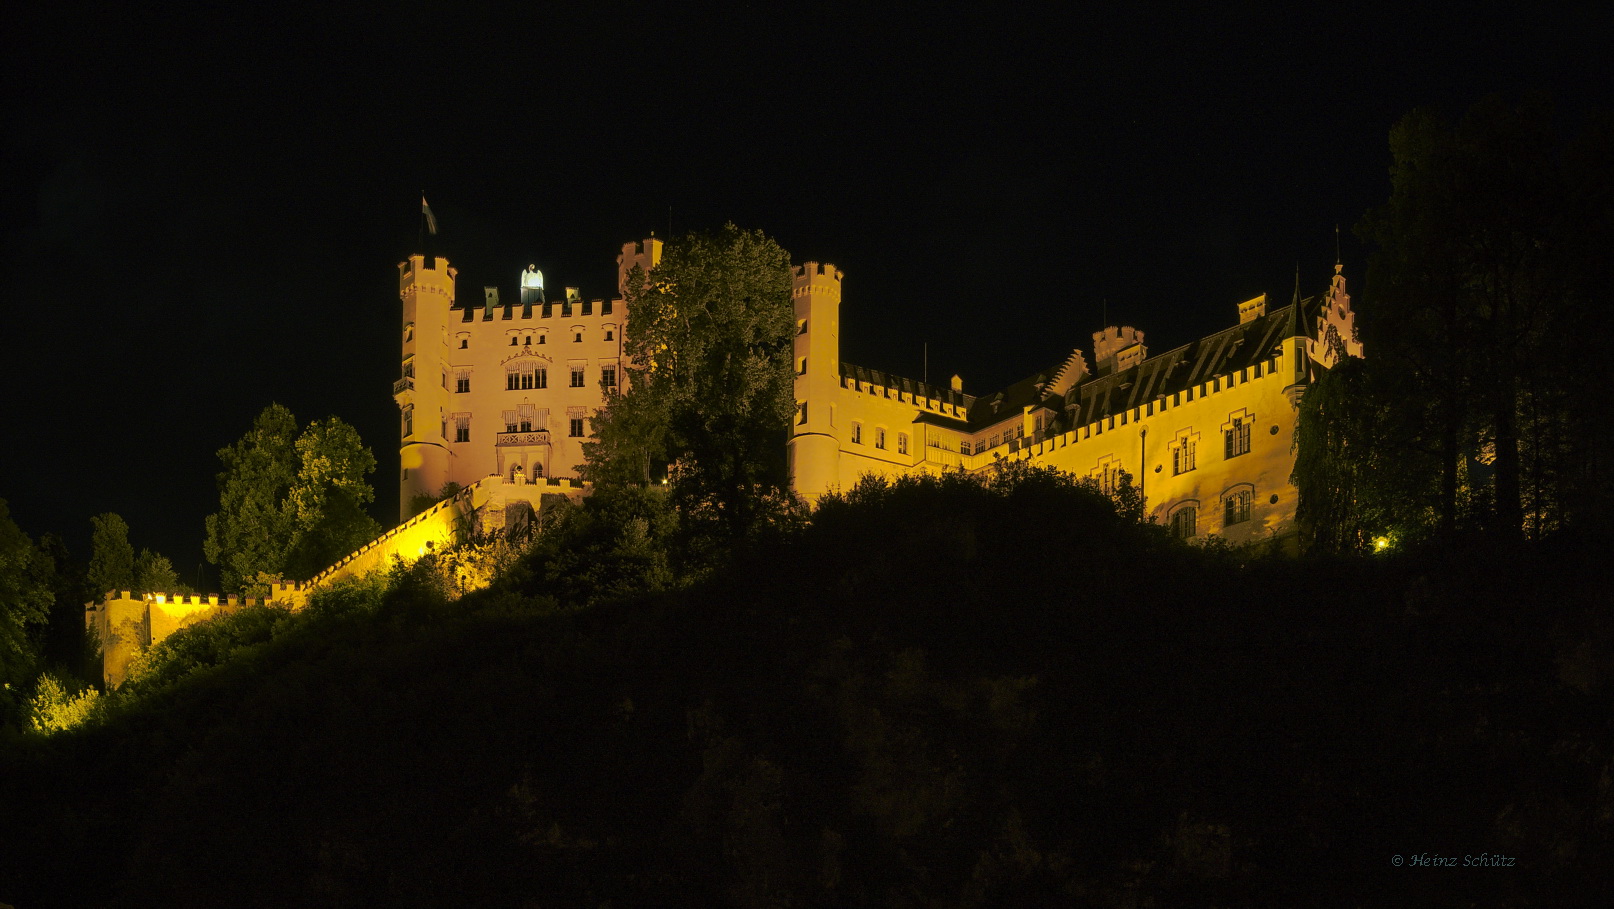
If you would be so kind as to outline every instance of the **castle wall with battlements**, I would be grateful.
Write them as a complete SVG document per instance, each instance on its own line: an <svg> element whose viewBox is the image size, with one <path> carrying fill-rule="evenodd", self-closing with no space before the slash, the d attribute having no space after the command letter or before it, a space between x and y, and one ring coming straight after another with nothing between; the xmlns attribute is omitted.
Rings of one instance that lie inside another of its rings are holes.
<svg viewBox="0 0 1614 909"><path fill-rule="evenodd" d="M306 582L276 582L265 598L110 591L86 605L86 628L101 645L103 681L110 690L126 681L131 664L146 650L182 628L253 605L265 605L296 611L304 607L316 589L350 578L356 578L444 550L480 535L517 530L537 517L548 502L559 496L575 503L590 492L587 484L574 480L551 478L530 481L493 476L475 483L392 528Z"/></svg>
<svg viewBox="0 0 1614 909"><path fill-rule="evenodd" d="M1231 328L1166 354L1150 356L1141 329L1113 325L1093 334L1092 361L1078 349L1062 364L990 396L964 393L960 379L947 389L842 362L839 358L839 309L844 275L833 266L810 262L796 268L793 296L797 326L794 359L797 412L790 442L793 487L810 501L827 492L849 489L867 474L890 478L949 470L982 471L1009 459L1060 469L1113 491L1124 472L1144 495L1146 514L1186 538L1216 535L1237 544L1292 538L1299 496L1292 482L1298 400L1315 369L1330 367L1340 355L1362 356L1340 267L1321 300L1295 298L1289 306L1269 313L1265 295L1230 306Z"/></svg>

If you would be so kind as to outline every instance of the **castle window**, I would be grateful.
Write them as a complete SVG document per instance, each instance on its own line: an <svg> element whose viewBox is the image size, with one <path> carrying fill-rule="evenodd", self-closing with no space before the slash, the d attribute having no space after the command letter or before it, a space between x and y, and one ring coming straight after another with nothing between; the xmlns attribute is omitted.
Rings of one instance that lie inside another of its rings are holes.
<svg viewBox="0 0 1614 909"><path fill-rule="evenodd" d="M413 430L413 405L403 408L403 431L402 435L406 438L412 434Z"/></svg>
<svg viewBox="0 0 1614 909"><path fill-rule="evenodd" d="M1229 458L1248 453L1250 449L1250 423L1241 417L1234 417L1231 422L1224 430L1224 457Z"/></svg>
<svg viewBox="0 0 1614 909"><path fill-rule="evenodd" d="M798 320L797 329L797 335L803 335L807 333L807 322L804 318L803 320Z"/></svg>
<svg viewBox="0 0 1614 909"><path fill-rule="evenodd" d="M532 341L531 336L526 336L523 341L523 346L531 346Z"/></svg>
<svg viewBox="0 0 1614 909"><path fill-rule="evenodd" d="M807 371L807 358L802 357L797 360L797 375L805 375Z"/></svg>
<svg viewBox="0 0 1614 909"><path fill-rule="evenodd" d="M528 364L519 364L508 367L506 372L507 382L506 386L507 390L543 389L547 387L547 371L545 367Z"/></svg>
<svg viewBox="0 0 1614 909"><path fill-rule="evenodd" d="M1197 441L1192 437L1185 435L1175 441L1173 445L1173 457L1174 475L1180 475L1196 469L1196 457Z"/></svg>
<svg viewBox="0 0 1614 909"><path fill-rule="evenodd" d="M616 366L603 366L601 370L601 383L602 387L609 389L616 387L617 383L616 370Z"/></svg>
<svg viewBox="0 0 1614 909"><path fill-rule="evenodd" d="M1169 526L1173 537L1184 540L1193 538L1197 533L1197 509L1195 505L1190 504L1179 507L1171 516Z"/></svg>
<svg viewBox="0 0 1614 909"><path fill-rule="evenodd" d="M994 448L998 446L1000 438L997 434L994 434L989 437L988 448Z"/></svg>
<svg viewBox="0 0 1614 909"><path fill-rule="evenodd" d="M570 387L579 388L584 386L584 367L573 365L570 370Z"/></svg>
<svg viewBox="0 0 1614 909"><path fill-rule="evenodd" d="M569 436L576 438L584 436L584 418L580 417L571 417L569 420Z"/></svg>
<svg viewBox="0 0 1614 909"><path fill-rule="evenodd" d="M853 421L851 428L851 442L855 444L861 444L861 424Z"/></svg>
<svg viewBox="0 0 1614 909"><path fill-rule="evenodd" d="M546 342L547 335L540 334L538 337L538 344L543 346Z"/></svg>
<svg viewBox="0 0 1614 909"><path fill-rule="evenodd" d="M897 438L897 452L900 454L908 454L908 437L906 433L898 433Z"/></svg>
<svg viewBox="0 0 1614 909"><path fill-rule="evenodd" d="M470 390L470 375L469 371L461 371L456 374L456 393L468 393Z"/></svg>
<svg viewBox="0 0 1614 909"><path fill-rule="evenodd" d="M807 402L798 402L797 407L797 424L805 424L807 421Z"/></svg>
<svg viewBox="0 0 1614 909"><path fill-rule="evenodd" d="M532 465L532 476L535 478L539 478L544 476L544 469L542 463L535 461Z"/></svg>
<svg viewBox="0 0 1614 909"><path fill-rule="evenodd" d="M441 385L443 388L447 388L447 382L448 374L446 370L443 370L441 374Z"/></svg>
<svg viewBox="0 0 1614 909"><path fill-rule="evenodd" d="M463 443L470 441L470 414L458 414L454 417L456 429L455 442Z"/></svg>
<svg viewBox="0 0 1614 909"><path fill-rule="evenodd" d="M580 343L582 340L582 333L577 331L574 335L574 343Z"/></svg>
<svg viewBox="0 0 1614 909"><path fill-rule="evenodd" d="M1111 457L1106 457L1089 476L1101 492L1107 495L1114 495L1119 485L1120 463Z"/></svg>
<svg viewBox="0 0 1614 909"><path fill-rule="evenodd" d="M459 349L468 349L468 339L460 339Z"/></svg>
<svg viewBox="0 0 1614 909"><path fill-rule="evenodd" d="M601 301L601 315L611 315L613 303L609 300Z"/></svg>
<svg viewBox="0 0 1614 909"><path fill-rule="evenodd" d="M875 448L884 450L886 447L886 430L882 427L877 427L875 431Z"/></svg>
<svg viewBox="0 0 1614 909"><path fill-rule="evenodd" d="M614 340L614 332L610 329L606 329L604 333L604 340L609 341Z"/></svg>
<svg viewBox="0 0 1614 909"><path fill-rule="evenodd" d="M1249 488L1243 488L1229 493L1224 500L1224 525L1230 526L1250 520L1253 497L1253 491Z"/></svg>
<svg viewBox="0 0 1614 909"><path fill-rule="evenodd" d="M534 423L534 408L529 403L522 403L518 409L518 431L523 432L532 432Z"/></svg>
<svg viewBox="0 0 1614 909"><path fill-rule="evenodd" d="M518 343L518 339L514 336L512 336L510 342L510 346L516 346Z"/></svg>
<svg viewBox="0 0 1614 909"><path fill-rule="evenodd" d="M512 433L518 431L517 415L517 411L513 410L506 410L502 413L505 426L505 432Z"/></svg>

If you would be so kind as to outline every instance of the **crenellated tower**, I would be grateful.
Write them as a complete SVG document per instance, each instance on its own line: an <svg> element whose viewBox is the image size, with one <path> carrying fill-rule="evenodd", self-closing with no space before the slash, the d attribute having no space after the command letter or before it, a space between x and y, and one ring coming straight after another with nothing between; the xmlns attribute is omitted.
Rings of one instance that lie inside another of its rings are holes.
<svg viewBox="0 0 1614 909"><path fill-rule="evenodd" d="M808 262L793 269L792 297L796 324L794 344L794 392L797 408L789 444L789 464L794 489L810 501L839 484L840 443L835 434L834 406L840 381L839 320L843 273L832 264Z"/></svg>
<svg viewBox="0 0 1614 909"><path fill-rule="evenodd" d="M1103 376L1123 371L1147 358L1147 350L1144 344L1144 332L1133 327L1112 325L1092 335L1094 346L1094 367L1097 375Z"/></svg>
<svg viewBox="0 0 1614 909"><path fill-rule="evenodd" d="M639 267L647 274L659 264L664 243L653 237L646 239L624 243L621 252L617 258L618 270L618 292L621 298L626 299L628 275L635 266Z"/></svg>
<svg viewBox="0 0 1614 909"><path fill-rule="evenodd" d="M448 366L448 328L451 308L454 304L456 271L446 258L429 253L417 253L399 264L402 314L401 373L392 390L401 412L400 471L400 520L409 518L411 500L420 495L435 496L450 479L451 469L446 422L449 409Z"/></svg>

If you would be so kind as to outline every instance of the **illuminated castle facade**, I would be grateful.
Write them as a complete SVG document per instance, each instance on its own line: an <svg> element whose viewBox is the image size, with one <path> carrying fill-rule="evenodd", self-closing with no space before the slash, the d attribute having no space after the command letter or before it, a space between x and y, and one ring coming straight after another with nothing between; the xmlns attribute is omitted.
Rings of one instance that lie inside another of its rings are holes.
<svg viewBox="0 0 1614 909"><path fill-rule="evenodd" d="M793 269L795 419L788 445L793 488L810 501L828 491L851 488L861 476L984 470L1004 458L1054 467L1113 490L1127 472L1144 495L1148 514L1185 538L1216 534L1236 544L1281 538L1293 528L1298 496L1292 482L1297 403L1315 372L1343 356L1362 356L1345 280L1338 265L1327 294L1269 309L1264 295L1237 305L1237 324L1192 343L1151 357L1137 328L1111 325L1093 335L1093 346L991 395L966 394L956 375L946 389L840 360L841 272L832 265L808 262ZM455 271L444 258L416 255L400 265L400 294L403 302L402 375L393 388L402 416L401 499L406 518L415 497L436 495L450 481L465 487L492 475L514 485L573 479L594 412L623 383L622 334L628 318L623 298L584 301L573 287L555 301L547 300L536 268L524 272L517 298L502 300L494 287L473 304L455 299ZM625 244L618 259L619 295L630 269L657 265L662 244L652 239Z"/></svg>
<svg viewBox="0 0 1614 909"><path fill-rule="evenodd" d="M571 479L584 459L581 444L589 438L592 415L606 396L621 387L623 334L627 312L622 298L584 300L575 288L566 288L564 298L548 299L541 272L533 265L522 273L516 295L502 300L497 287L484 288L481 300L461 301L456 296L456 270L443 257L418 254L399 264L402 306L401 375L392 388L401 412L400 479L401 519L410 517L420 496L436 497L449 482L465 488L491 475L519 484ZM651 239L625 244L619 259L619 288L633 266L648 271L658 263L662 241Z"/></svg>
<svg viewBox="0 0 1614 909"><path fill-rule="evenodd" d="M1185 538L1216 534L1236 544L1282 538L1293 529L1298 496L1292 482L1297 404L1315 369L1330 367L1338 357L1363 355L1340 265L1323 299L1300 299L1269 312L1265 295L1237 305L1237 324L1185 346L1150 356L1140 329L1112 325L1092 335L1091 359L1078 348L1063 360L996 393L967 395L956 375L946 389L843 362L838 355L842 273L832 265L809 262L795 269L793 293L796 324L795 358L797 411L790 447L794 489L810 499L827 490L848 488L866 473L890 477L955 469L978 472L1005 458L1053 467L1114 490L1124 470L1145 496L1146 513Z"/></svg>

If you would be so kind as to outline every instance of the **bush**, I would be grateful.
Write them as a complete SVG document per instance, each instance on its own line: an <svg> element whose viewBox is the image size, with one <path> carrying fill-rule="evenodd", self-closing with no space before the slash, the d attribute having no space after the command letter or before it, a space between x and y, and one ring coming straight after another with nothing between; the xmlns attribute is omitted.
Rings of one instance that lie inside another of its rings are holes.
<svg viewBox="0 0 1614 909"><path fill-rule="evenodd" d="M79 726L95 713L100 703L100 693L91 686L72 691L51 673L41 675L36 685L35 694L29 703L30 720L33 730L47 735Z"/></svg>

